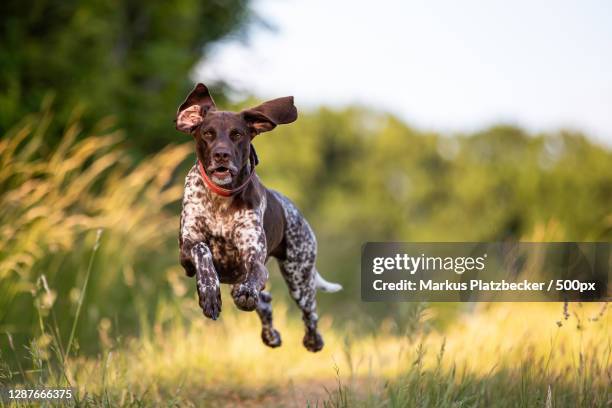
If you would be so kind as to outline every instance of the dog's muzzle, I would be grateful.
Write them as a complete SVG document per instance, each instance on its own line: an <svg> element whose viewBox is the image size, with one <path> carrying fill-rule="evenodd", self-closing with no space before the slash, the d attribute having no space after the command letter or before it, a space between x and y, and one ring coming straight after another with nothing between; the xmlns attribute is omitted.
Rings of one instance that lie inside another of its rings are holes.
<svg viewBox="0 0 612 408"><path fill-rule="evenodd" d="M235 174L230 167L221 166L217 166L210 171L211 180L216 184L221 185L226 185L231 183Z"/></svg>

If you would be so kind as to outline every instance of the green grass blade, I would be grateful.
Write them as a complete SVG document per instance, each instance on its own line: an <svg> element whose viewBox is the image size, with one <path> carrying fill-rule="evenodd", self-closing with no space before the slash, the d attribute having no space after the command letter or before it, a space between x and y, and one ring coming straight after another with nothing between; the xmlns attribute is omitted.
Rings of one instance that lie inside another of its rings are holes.
<svg viewBox="0 0 612 408"><path fill-rule="evenodd" d="M100 228L97 233L96 241L93 248L92 253L90 257L85 279L78 302L77 307L76 314L73 322L69 339L68 344L66 350L66 356L69 356L72 346L76 329L82 306L86 292L88 283L93 265L94 258L97 251L99 247L102 231Z"/></svg>

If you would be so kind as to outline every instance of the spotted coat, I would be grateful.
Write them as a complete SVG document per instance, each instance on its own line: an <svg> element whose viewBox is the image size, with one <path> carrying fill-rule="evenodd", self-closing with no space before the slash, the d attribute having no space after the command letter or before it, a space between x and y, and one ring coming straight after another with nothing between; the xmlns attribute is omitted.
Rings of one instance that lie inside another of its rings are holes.
<svg viewBox="0 0 612 408"><path fill-rule="evenodd" d="M234 197L224 197L216 194L207 188L196 166L186 176L179 238L181 263L189 276L195 276L200 305L207 318L218 319L221 309L221 297L219 283L232 284L232 296L237 307L243 310L256 310L262 322L262 341L273 348L281 344L280 334L273 326L270 294L264 290L269 275L265 265L269 256L275 257L289 289L290 294L302 311L306 329L303 343L308 350L317 351L323 347L323 341L317 330L316 290L337 291L341 286L327 282L318 274L315 265L317 247L315 235L305 219L289 199L279 193L265 188L256 176L250 187L257 198L251 206Z"/></svg>

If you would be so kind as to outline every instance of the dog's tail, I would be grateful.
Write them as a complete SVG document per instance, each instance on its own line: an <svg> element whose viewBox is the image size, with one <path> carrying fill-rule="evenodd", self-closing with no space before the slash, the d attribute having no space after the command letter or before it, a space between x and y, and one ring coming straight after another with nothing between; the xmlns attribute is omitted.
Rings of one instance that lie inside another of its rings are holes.
<svg viewBox="0 0 612 408"><path fill-rule="evenodd" d="M326 281L319 273L317 270L315 280L316 288L324 292L332 293L340 291L343 287L339 284Z"/></svg>

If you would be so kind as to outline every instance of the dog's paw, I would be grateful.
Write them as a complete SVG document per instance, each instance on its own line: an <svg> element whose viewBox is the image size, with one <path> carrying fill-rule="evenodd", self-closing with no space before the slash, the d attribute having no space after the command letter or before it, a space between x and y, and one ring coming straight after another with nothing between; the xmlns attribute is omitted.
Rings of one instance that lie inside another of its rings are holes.
<svg viewBox="0 0 612 408"><path fill-rule="evenodd" d="M259 301L259 292L255 288L250 285L246 284L239 284L234 286L232 292L232 296L236 305L240 310L247 311L254 311Z"/></svg>
<svg viewBox="0 0 612 408"><path fill-rule="evenodd" d="M206 286L202 289L198 290L199 300L199 304L202 309L205 316L213 320L217 320L221 311L222 302L221 299L221 292L218 286L214 287Z"/></svg>
<svg viewBox="0 0 612 408"><path fill-rule="evenodd" d="M303 344L306 349L312 352L317 352L321 350L324 346L324 342L321 335L316 330L312 331L308 330L303 339Z"/></svg>
<svg viewBox="0 0 612 408"><path fill-rule="evenodd" d="M261 337L264 344L272 348L281 346L282 342L280 334L276 329L272 328L263 328L261 333Z"/></svg>

